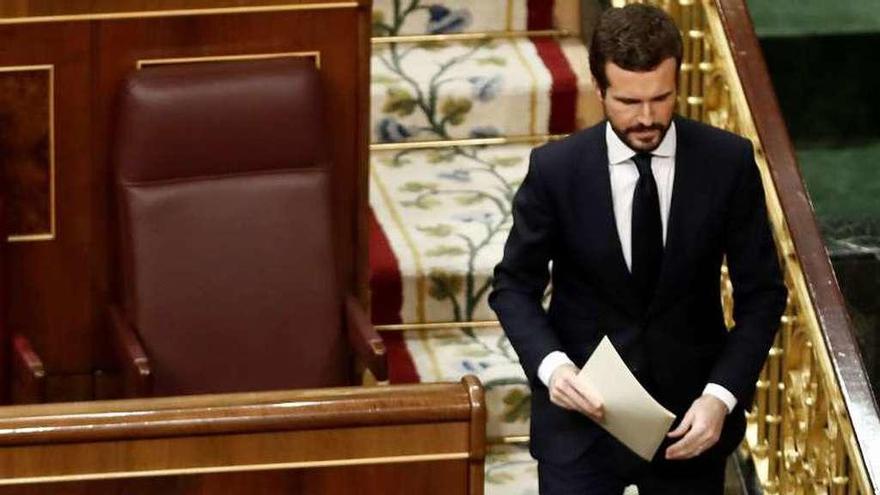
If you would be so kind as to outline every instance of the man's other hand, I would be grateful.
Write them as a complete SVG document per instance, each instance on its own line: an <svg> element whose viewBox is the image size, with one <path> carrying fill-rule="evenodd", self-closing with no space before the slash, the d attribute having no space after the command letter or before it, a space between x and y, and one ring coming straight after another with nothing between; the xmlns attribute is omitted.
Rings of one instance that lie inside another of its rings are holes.
<svg viewBox="0 0 880 495"><path fill-rule="evenodd" d="M666 459L675 460L681 460L696 457L710 448L718 441L726 417L728 412L727 407L721 400L711 394L705 394L693 402L677 428L667 434L668 438L682 438L668 447L665 454Z"/></svg>
<svg viewBox="0 0 880 495"><path fill-rule="evenodd" d="M594 390L575 384L575 378L580 370L572 364L562 364L551 374L549 392L551 402L559 407L580 412L598 422L602 420L604 416L602 400L598 393Z"/></svg>

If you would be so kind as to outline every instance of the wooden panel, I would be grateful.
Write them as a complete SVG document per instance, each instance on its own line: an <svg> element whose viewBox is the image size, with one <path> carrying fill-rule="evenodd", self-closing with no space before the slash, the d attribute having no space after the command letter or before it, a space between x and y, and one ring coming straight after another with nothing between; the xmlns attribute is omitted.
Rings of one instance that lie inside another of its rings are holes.
<svg viewBox="0 0 880 495"><path fill-rule="evenodd" d="M188 9L245 8L262 7L331 7L348 8L349 4L368 5L368 0L341 1L337 0L4 0L0 5L0 19L5 18L11 19L35 16L93 16L103 14L110 14L183 10Z"/></svg>
<svg viewBox="0 0 880 495"><path fill-rule="evenodd" d="M457 384L428 384L405 386L365 387L98 402L56 405L17 406L0 409L0 495L11 493L40 493L38 489L52 487L52 493L288 493L421 493L481 493L484 461L485 409L483 389L471 375Z"/></svg>
<svg viewBox="0 0 880 495"><path fill-rule="evenodd" d="M384 495L391 493L429 495L450 495L463 492L461 487L466 486L465 464L459 461L437 461L387 465L370 465L255 472L139 478L132 479L47 483L20 486L0 487L0 495L43 495L47 493L69 495L120 494L131 495L242 495L265 494Z"/></svg>
<svg viewBox="0 0 880 495"><path fill-rule="evenodd" d="M115 441L48 444L0 449L0 472L5 480L70 476L88 477L93 476L115 477L142 474L175 474L186 472L241 469L246 470L292 467L309 467L322 464L405 462L424 456L468 460L468 423L431 424L354 427L298 431L177 437L154 439L126 439Z"/></svg>
<svg viewBox="0 0 880 495"><path fill-rule="evenodd" d="M264 432L280 429L308 429L436 422L463 422L474 415L474 436L470 442L478 449L482 449L480 442L483 422L477 415L484 413L479 408L482 401L479 385L471 376L461 380L467 387L456 384L433 384L386 387L350 387L292 391L210 395L27 406L10 406L0 409L0 447L60 443L90 442L227 433Z"/></svg>
<svg viewBox="0 0 880 495"><path fill-rule="evenodd" d="M7 233L17 237L53 236L51 184L53 150L51 105L52 99L53 68L48 66L0 68L0 165L3 169L5 182L4 193L9 208L6 218Z"/></svg>
<svg viewBox="0 0 880 495"><path fill-rule="evenodd" d="M54 239L34 242L17 242L8 246L6 260L10 290L7 299L9 328L29 336L51 370L58 372L89 371L93 360L92 346L96 333L96 311L99 293L105 292L105 271L100 239L95 239L94 220L94 200L103 187L91 170L91 121L89 115L91 95L91 75L90 30L87 23L62 23L49 26L0 26L0 67L21 66L52 66L55 84L54 121L46 123L55 128L55 202L58 227ZM28 166L26 170L6 170L7 176L23 173L35 177L23 179L34 183L27 192L13 196L7 206L11 211L17 209L24 218L39 203L46 203L45 165ZM17 121L17 132L25 133L18 141L38 140L30 135L45 134L45 129L38 125L34 130L24 131L26 121ZM34 229L46 213L38 213L29 220L18 219L19 228ZM40 151L47 148L39 144L25 156L43 158ZM43 110L34 116L41 122L46 114ZM28 101L35 102L41 97L35 96Z"/></svg>

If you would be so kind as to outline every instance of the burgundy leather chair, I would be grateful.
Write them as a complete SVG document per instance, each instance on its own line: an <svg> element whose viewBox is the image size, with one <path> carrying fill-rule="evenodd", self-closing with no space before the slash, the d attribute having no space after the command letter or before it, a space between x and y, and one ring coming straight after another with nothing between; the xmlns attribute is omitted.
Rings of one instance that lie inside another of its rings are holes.
<svg viewBox="0 0 880 495"><path fill-rule="evenodd" d="M328 188L332 170L325 157L319 73L310 60L277 59L264 61L200 63L154 67L131 74L120 96L113 156L118 207L119 261L123 273L121 307L110 308L118 351L124 359L130 395L167 395L338 386L358 381L353 354L380 380L388 379L383 345L348 285L339 280L337 255L354 259L351 253L335 253L331 227L340 217L334 216Z"/></svg>

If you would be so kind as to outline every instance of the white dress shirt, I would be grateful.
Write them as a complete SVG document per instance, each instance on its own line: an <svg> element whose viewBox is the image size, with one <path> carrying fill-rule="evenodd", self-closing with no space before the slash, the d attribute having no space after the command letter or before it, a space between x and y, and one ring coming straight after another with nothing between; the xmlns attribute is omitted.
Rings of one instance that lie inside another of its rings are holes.
<svg viewBox="0 0 880 495"><path fill-rule="evenodd" d="M636 152L627 146L611 128L610 124L606 124L606 138L614 214L623 254L627 266L631 271L632 245L631 227L633 195L639 176L638 170L633 160ZM673 122L661 143L652 153L651 169L657 185L660 206L664 245L665 243L674 179L676 144L676 130ZM538 377L547 387L554 371L562 364L573 364L569 357L561 351L554 351L547 355L542 361L538 369ZM735 406L737 401L733 394L721 385L709 382L703 392L715 396L727 406L729 413Z"/></svg>

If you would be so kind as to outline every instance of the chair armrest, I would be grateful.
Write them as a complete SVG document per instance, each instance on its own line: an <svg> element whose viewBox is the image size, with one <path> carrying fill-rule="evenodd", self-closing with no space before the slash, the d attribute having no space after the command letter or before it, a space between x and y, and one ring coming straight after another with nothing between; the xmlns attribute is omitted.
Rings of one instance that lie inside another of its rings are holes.
<svg viewBox="0 0 880 495"><path fill-rule="evenodd" d="M115 306L110 306L109 313L114 351L121 365L124 383L123 387L126 396L142 397L151 395L152 387L152 374L149 360L135 331L128 323L121 310Z"/></svg>
<svg viewBox="0 0 880 495"><path fill-rule="evenodd" d="M15 333L12 338L12 346L13 386L12 395L13 403L41 403L46 401L46 374L44 364L33 348L28 338L23 335Z"/></svg>
<svg viewBox="0 0 880 495"><path fill-rule="evenodd" d="M372 325L366 313L357 299L351 295L347 295L345 303L347 337L350 344L359 358L363 361L364 366L369 369L377 381L382 382L387 381L388 377L386 351L385 345L378 333Z"/></svg>

